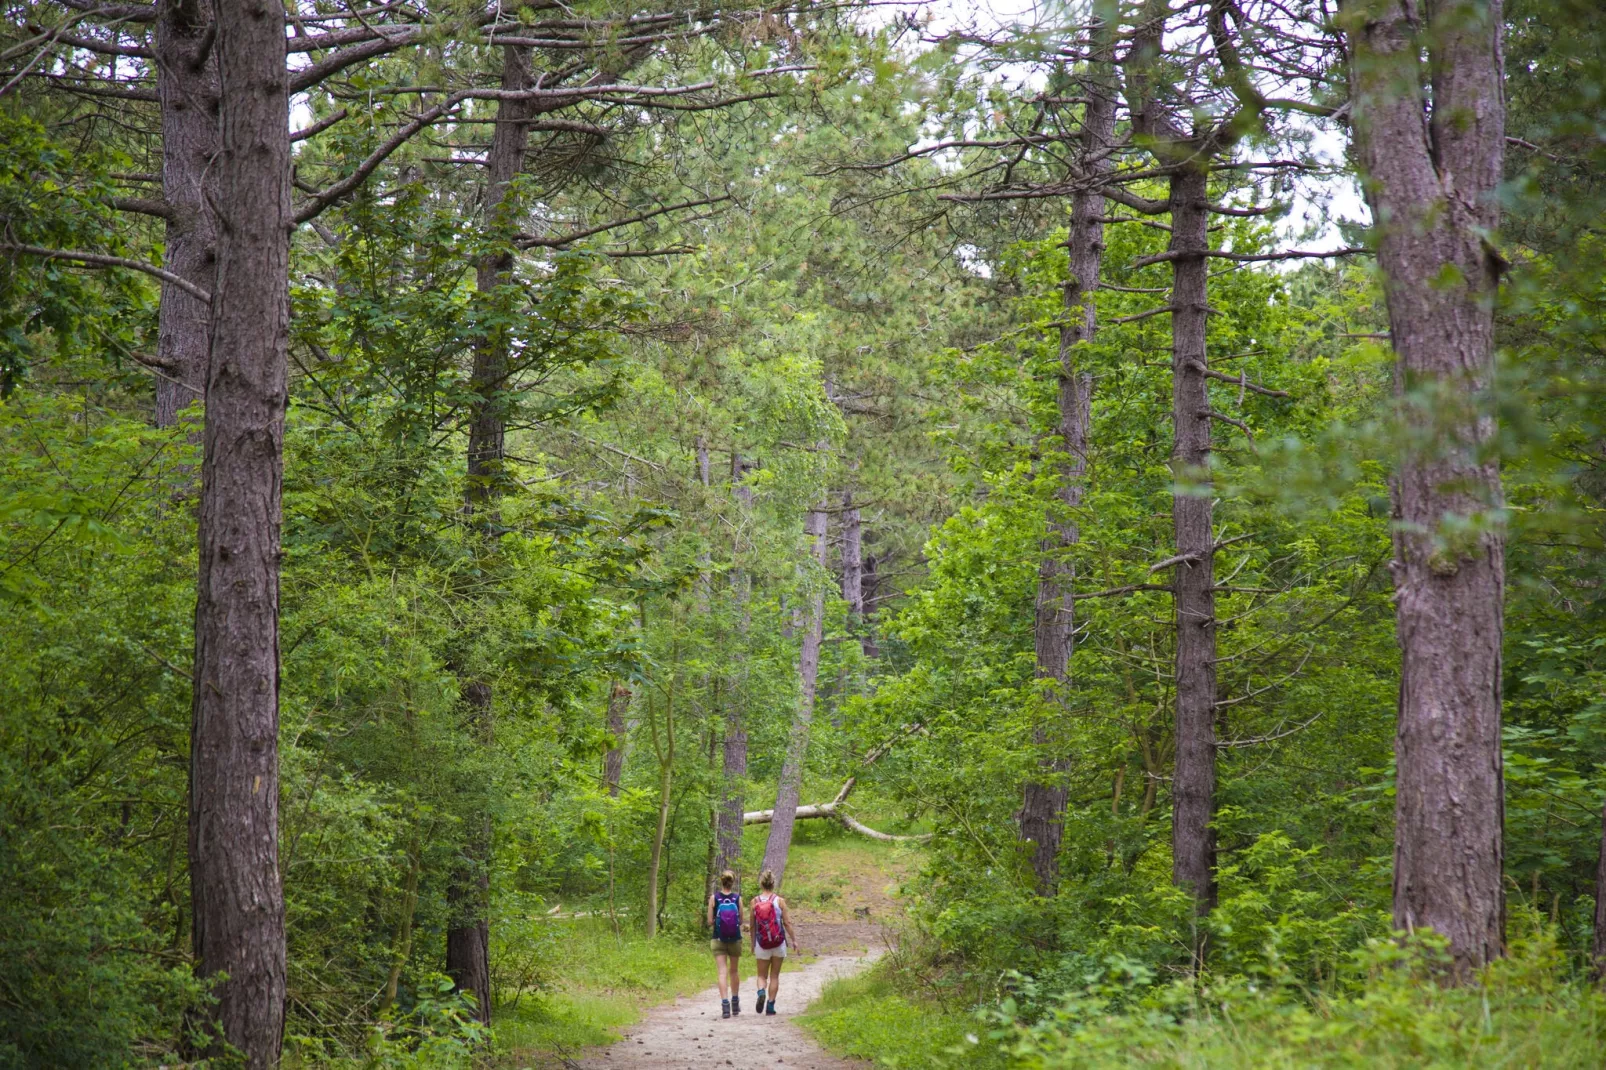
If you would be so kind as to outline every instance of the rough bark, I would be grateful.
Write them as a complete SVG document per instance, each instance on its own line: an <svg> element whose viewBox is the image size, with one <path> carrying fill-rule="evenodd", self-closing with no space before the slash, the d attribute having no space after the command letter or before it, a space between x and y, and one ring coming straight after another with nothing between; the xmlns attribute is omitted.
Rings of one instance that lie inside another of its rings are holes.
<svg viewBox="0 0 1606 1070"><path fill-rule="evenodd" d="M1246 111L1190 129L1183 126L1176 106L1164 101L1163 71L1159 66L1169 8L1164 0L1147 0L1123 66L1134 131L1147 140L1157 163L1172 168L1167 205L1172 227L1169 249L1173 271L1171 303L1174 438L1172 464L1177 490L1173 497L1174 557L1173 596L1176 638L1173 804L1173 883L1193 895L1197 915L1206 915L1214 906L1216 845L1213 818L1216 750L1215 729L1217 692L1214 581L1213 492L1209 482L1211 438L1206 337L1208 281L1209 164L1229 150L1265 101L1240 102ZM1196 965L1202 965L1206 950L1203 932L1196 929L1193 944Z"/></svg>
<svg viewBox="0 0 1606 1070"><path fill-rule="evenodd" d="M217 269L217 235L208 189L215 191L217 172L212 165L219 145L219 93L218 66L210 7L195 0L162 0L157 7L156 36L157 93L161 120L163 198L170 212L165 222L163 267L204 290L212 288ZM159 309L154 424L160 428L173 425L179 412L203 396L210 342L211 312L207 304L177 285L163 281Z"/></svg>
<svg viewBox="0 0 1606 1070"><path fill-rule="evenodd" d="M607 708L607 727L616 744L605 753L603 779L608 796L617 798L621 784L626 752L626 716L632 697L632 692L620 681L616 680L611 683Z"/></svg>
<svg viewBox="0 0 1606 1070"><path fill-rule="evenodd" d="M1074 195L1067 239L1069 270L1063 293L1064 321L1059 338L1058 423L1046 442L1058 468L1058 485L1042 546L1035 603L1034 640L1037 679L1053 681L1055 706L1062 710L1074 646L1074 565L1067 554L1080 540L1075 514L1084 497L1092 379L1078 368L1078 345L1094 338L1097 310L1092 298L1102 270L1104 197L1097 189L1085 189ZM1067 789L1062 779L1069 766L1063 754L1047 753L1040 761L1046 778L1025 784L1017 822L1019 839L1029 845L1038 895L1052 895L1056 891ZM1078 150L1084 171L1099 175L1109 170L1109 144L1114 125L1115 101L1105 79L1088 79L1088 98ZM1053 732L1041 725L1034 734L1038 748L1052 750Z"/></svg>
<svg viewBox="0 0 1606 1070"><path fill-rule="evenodd" d="M1492 309L1501 263L1486 239L1500 221L1495 194L1504 161L1501 0L1463 0L1425 8L1405 0L1376 0L1347 7L1353 56L1351 77L1355 143L1377 232L1377 253L1389 315L1404 426L1417 430L1394 478L1394 571L1398 639L1403 653L1398 715L1394 923L1401 929L1432 928L1448 938L1458 973L1464 976L1501 953L1503 943L1501 693L1503 533L1490 519L1502 504L1498 462L1491 456L1495 419L1475 407L1494 377Z"/></svg>
<svg viewBox="0 0 1606 1070"><path fill-rule="evenodd" d="M748 764L748 740L742 717L742 708L747 696L747 660L744 655L734 693L726 704L722 750L722 797L718 820L716 872L731 868L740 877L741 862L740 855L744 802L744 786ZM739 650L745 655L750 628L751 581L744 570L733 570L732 582L739 605L738 626L740 637ZM752 489L744 483L748 468L739 454L733 452L731 460L731 491L744 512L752 507Z"/></svg>
<svg viewBox="0 0 1606 1070"><path fill-rule="evenodd" d="M477 1018L490 1025L492 1009L489 957L489 927L490 873L493 838L492 824L488 813L471 813L465 822L463 853L447 884L448 921L445 962L446 971L458 991L473 994ZM484 746L490 746L494 737L493 694L490 684L472 679L463 684L463 702L470 726Z"/></svg>
<svg viewBox="0 0 1606 1070"><path fill-rule="evenodd" d="M817 678L823 637L824 591L816 585L810 597L809 616L802 639L798 664L800 687L799 701L790 732L762 866L775 874L777 888L781 887L793 832L814 709ZM823 504L808 512L805 529L813 541L812 554L823 569L826 557L827 514Z"/></svg>
<svg viewBox="0 0 1606 1070"><path fill-rule="evenodd" d="M495 537L497 504L504 491L505 432L510 402L510 347L505 333L496 329L477 344L471 374L464 513L470 524L479 523L489 541ZM446 944L446 971L460 990L474 993L478 1017L488 1025L492 1019L489 974L489 869L492 831L489 816L470 817L464 864L448 886L451 912ZM506 200L512 184L522 169L528 138L526 101L499 100L491 148L486 160L487 178L483 205L484 225L493 239L508 237L515 228ZM463 694L472 725L488 746L491 742L494 697L489 682L470 678L463 682ZM515 261L510 246L483 256L475 269L479 293L490 294L510 281ZM502 90L519 91L529 87L528 48L507 45L503 50Z"/></svg>
<svg viewBox="0 0 1606 1070"><path fill-rule="evenodd" d="M1173 581L1176 640L1176 754L1173 784L1173 881L1179 887L1191 890L1201 916L1214 906L1216 841L1212 824L1216 766L1216 625L1214 599L1213 495L1208 473L1211 456L1211 426L1206 371L1208 174L1192 167L1174 176L1170 184L1173 267L1172 355L1174 444L1171 467L1178 487L1172 504L1176 555L1184 559L1175 566Z"/></svg>
<svg viewBox="0 0 1606 1070"><path fill-rule="evenodd" d="M842 506L840 516L842 540L841 561L841 587L843 600L847 605L850 621L856 627L864 618L863 579L862 520L859 508L854 502L851 491L844 491L842 498Z"/></svg>
<svg viewBox="0 0 1606 1070"><path fill-rule="evenodd" d="M721 803L718 827L718 848L715 866L716 873L728 868L736 871L740 869L741 830L744 801L742 786L747 774L747 735L742 725L740 709L736 700L726 705L722 760L723 797Z"/></svg>
<svg viewBox="0 0 1606 1070"><path fill-rule="evenodd" d="M504 443L510 395L510 346L504 332L496 330L476 347L470 386L471 393L469 429L467 506L472 512L492 509L504 489ZM487 178L483 203L484 226L493 238L510 239L517 229L507 198L513 182L522 170L528 143L527 119L531 108L527 102L505 99L498 101L496 124L486 164ZM511 281L515 257L509 244L481 258L476 271L476 284L480 294L490 294ZM525 90L531 84L527 47L505 46L500 89L510 92Z"/></svg>
<svg viewBox="0 0 1606 1070"><path fill-rule="evenodd" d="M215 47L220 89L220 153L214 162L219 236L209 351L198 538L198 568L190 773L189 841L195 946L201 977L228 976L215 987L215 1020L223 1037L253 1069L277 1066L281 1046L286 982L284 908L278 864L278 616L283 430L287 393L288 280L291 209L284 11L279 4L218 3Z"/></svg>

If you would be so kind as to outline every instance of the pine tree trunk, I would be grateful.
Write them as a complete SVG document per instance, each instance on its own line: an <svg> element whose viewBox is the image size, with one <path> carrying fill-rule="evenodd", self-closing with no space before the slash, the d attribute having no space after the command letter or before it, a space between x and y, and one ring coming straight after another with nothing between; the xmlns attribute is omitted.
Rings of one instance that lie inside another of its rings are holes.
<svg viewBox="0 0 1606 1070"><path fill-rule="evenodd" d="M1503 944L1501 690L1504 542L1497 517L1502 501L1498 462L1491 454L1496 420L1475 407L1494 377L1493 304L1502 265L1486 238L1500 222L1496 191L1503 173L1504 115L1501 0L1460 0L1432 8L1433 28L1422 23L1427 11L1403 0L1377 0L1350 6L1355 140L1378 236L1377 248L1406 427L1428 432L1410 445L1394 479L1396 615L1402 663L1398 716L1394 924L1401 929L1431 928L1447 937L1461 978L1501 954Z"/></svg>
<svg viewBox="0 0 1606 1070"><path fill-rule="evenodd" d="M842 496L841 525L842 539L841 562L841 587L843 600L847 605L850 623L857 628L864 617L863 584L862 522L859 508L854 503L851 491L845 491Z"/></svg>
<svg viewBox="0 0 1606 1070"><path fill-rule="evenodd" d="M1066 553L1079 542L1079 526L1074 518L1084 496L1092 385L1091 377L1077 369L1078 345L1092 339L1097 328L1094 298L1101 272L1105 199L1097 190L1083 190L1074 196L1067 240L1069 269L1063 297L1065 314L1059 340L1058 427L1044 442L1059 460L1059 483L1042 546L1035 603L1034 640L1037 679L1054 681L1053 699L1062 710L1074 643L1074 565ZM1067 791L1063 778L1069 767L1046 726L1038 726L1033 741L1046 753L1040 762L1046 779L1025 784L1017 820L1019 840L1029 845L1038 895L1052 895L1056 891ZM1079 153L1085 170L1092 176L1109 170L1109 143L1113 130L1116 103L1108 87L1090 79Z"/></svg>
<svg viewBox="0 0 1606 1070"><path fill-rule="evenodd" d="M219 139L219 81L214 29L209 7L196 0L164 0L158 5L156 32L157 90L161 119L163 199L172 213L165 223L163 267L203 289L211 289L217 270L217 233L207 189L215 191L217 172L212 166ZM205 387L210 340L211 310L206 304L172 283L162 282L159 307L154 423L158 427L173 426L180 411L201 398Z"/></svg>
<svg viewBox="0 0 1606 1070"><path fill-rule="evenodd" d="M1593 972L1597 980L1606 978L1606 808L1603 809L1601 848L1598 859L1595 886L1595 901L1592 948Z"/></svg>
<svg viewBox="0 0 1606 1070"><path fill-rule="evenodd" d="M448 926L446 936L445 969L458 991L473 995L478 1019L490 1025L492 1009L489 957L489 909L493 832L490 816L482 812L467 817L462 855L447 885ZM490 747L494 734L492 687L478 680L463 684L463 699L471 726L484 746Z"/></svg>
<svg viewBox="0 0 1606 1070"><path fill-rule="evenodd" d="M748 767L748 738L743 724L742 707L748 698L747 679L747 647L750 631L751 579L744 570L735 570L732 579L739 605L738 625L740 637L741 666L735 692L726 704L722 751L722 800L719 814L716 871L730 869L741 876L741 846L745 800L743 789ZM733 452L731 462L731 482L734 496L745 511L752 507L752 490L745 482L746 466L739 455Z"/></svg>
<svg viewBox="0 0 1606 1070"><path fill-rule="evenodd" d="M656 720L652 719L650 698L648 714L659 764L660 778L657 820L650 853L646 929L645 935L650 939L657 935L660 906L659 877L661 871L672 800L672 782L676 745L673 704L675 673L678 667L678 655L672 665L665 706L665 733L667 745L661 745Z"/></svg>
<svg viewBox="0 0 1606 1070"><path fill-rule="evenodd" d="M470 385L471 394L464 510L466 519L481 526L488 542L495 539L497 504L504 491L505 434L511 389L509 341L502 331L494 331L476 347ZM489 1025L492 1013L489 973L489 877L493 831L488 814L470 817L464 864L448 884L451 918L447 932L446 971L460 990L474 994L479 1019ZM484 225L496 239L505 239L516 228L505 203L512 183L522 169L528 139L527 102L504 99L498 102L496 123L487 160L487 181L484 199ZM472 678L463 681L462 692L472 725L487 747L492 742L494 694L488 681ZM477 266L476 281L480 294L490 294L511 280L514 263L512 251L500 251L483 257ZM501 89L515 92L529 86L528 49L521 46L504 46Z"/></svg>
<svg viewBox="0 0 1606 1070"><path fill-rule="evenodd" d="M861 596L867 618L874 616L880 596L878 568L879 558L873 553L863 554L863 566L861 572ZM868 625L863 633L862 648L866 656L873 658L879 657L879 651L874 628Z"/></svg>
<svg viewBox="0 0 1606 1070"><path fill-rule="evenodd" d="M1173 476L1179 487L1172 500L1176 555L1185 559L1175 566L1173 581L1176 636L1176 754L1173 785L1173 881L1194 895L1197 913L1204 916L1214 906L1216 841L1212 824L1216 769L1216 627L1214 597L1213 489L1208 481L1211 449L1206 346L1208 220L1208 172L1191 168L1172 177L1170 185L1173 267ZM1203 955L1203 939L1195 938L1196 952Z"/></svg>
<svg viewBox="0 0 1606 1070"><path fill-rule="evenodd" d="M214 990L220 1035L253 1069L277 1066L282 1042L286 978L284 907L278 864L278 617L283 431L287 392L288 282L291 213L286 52L282 5L217 4L216 51L220 90L220 153L213 163L219 239L211 316L201 488L190 775L189 849L196 949L201 977L228 976Z"/></svg>
<svg viewBox="0 0 1606 1070"><path fill-rule="evenodd" d="M632 698L632 692L621 681L615 680L611 684L607 707L607 729L616 742L605 754L603 781L609 797L617 798L620 788L625 760L627 741L626 715Z"/></svg>
<svg viewBox="0 0 1606 1070"><path fill-rule="evenodd" d="M799 661L800 697L788 741L762 867L775 873L777 889L781 887L794 828L814 709L817 678L823 638L824 590L816 586L810 598L810 612L802 640ZM823 505L808 512L805 529L813 541L812 552L818 563L824 568L826 555L827 515Z"/></svg>

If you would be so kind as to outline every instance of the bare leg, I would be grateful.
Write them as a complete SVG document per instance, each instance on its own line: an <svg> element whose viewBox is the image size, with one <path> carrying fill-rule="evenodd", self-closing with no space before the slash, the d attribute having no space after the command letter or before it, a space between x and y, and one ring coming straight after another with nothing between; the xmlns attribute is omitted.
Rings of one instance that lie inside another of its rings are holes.
<svg viewBox="0 0 1606 1070"><path fill-rule="evenodd" d="M726 956L728 979L728 989L731 994L739 993L740 981L740 957L736 955ZM722 978L721 990L722 998L725 993L726 987Z"/></svg>
<svg viewBox="0 0 1606 1070"><path fill-rule="evenodd" d="M727 982L727 974L733 982L735 973L734 967L735 957L721 954L715 954L717 981L721 1000L728 998L731 990ZM727 963L731 964L731 968L727 969Z"/></svg>
<svg viewBox="0 0 1606 1070"><path fill-rule="evenodd" d="M779 989L779 980L784 960L780 957L772 957L769 961L768 1000L773 1004Z"/></svg>

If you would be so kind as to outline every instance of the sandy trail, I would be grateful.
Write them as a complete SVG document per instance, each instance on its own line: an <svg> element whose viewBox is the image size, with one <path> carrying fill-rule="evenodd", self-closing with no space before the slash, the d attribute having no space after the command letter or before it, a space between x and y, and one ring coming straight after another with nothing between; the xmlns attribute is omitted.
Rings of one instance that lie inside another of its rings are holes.
<svg viewBox="0 0 1606 1070"><path fill-rule="evenodd" d="M823 1052L813 1038L791 1019L811 1003L830 980L855 973L872 963L881 952L873 950L860 954L826 954L805 966L784 969L777 1016L753 1014L754 983L751 956L743 956L742 1015L723 1020L717 987L656 1007L618 1043L591 1053L574 1064L583 1070L700 1070L728 1067L738 1070L862 1070L866 1063L834 1057Z"/></svg>

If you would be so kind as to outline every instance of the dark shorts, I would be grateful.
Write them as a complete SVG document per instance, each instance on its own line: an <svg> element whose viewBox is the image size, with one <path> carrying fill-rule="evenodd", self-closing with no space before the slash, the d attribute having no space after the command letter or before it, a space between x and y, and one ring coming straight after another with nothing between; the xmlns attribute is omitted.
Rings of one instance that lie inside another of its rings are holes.
<svg viewBox="0 0 1606 1070"><path fill-rule="evenodd" d="M740 957L742 949L742 941L738 939L727 941L712 938L710 942L713 955L727 955L733 957Z"/></svg>

